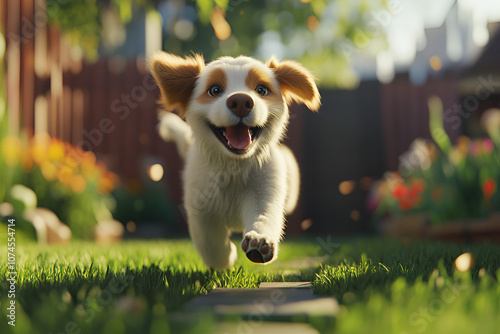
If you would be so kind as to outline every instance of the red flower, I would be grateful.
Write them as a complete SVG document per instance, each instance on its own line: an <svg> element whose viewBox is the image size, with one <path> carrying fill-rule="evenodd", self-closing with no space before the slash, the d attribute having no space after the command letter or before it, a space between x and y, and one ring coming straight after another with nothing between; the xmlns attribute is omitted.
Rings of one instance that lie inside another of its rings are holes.
<svg viewBox="0 0 500 334"><path fill-rule="evenodd" d="M490 176L483 185L482 189L485 197L488 201L490 200L492 196L496 191L496 182Z"/></svg>
<svg viewBox="0 0 500 334"><path fill-rule="evenodd" d="M411 186L413 187L409 190L409 196L412 200L417 201L419 200L419 195L422 190L422 189L415 186Z"/></svg>
<svg viewBox="0 0 500 334"><path fill-rule="evenodd" d="M401 198L399 201L399 205L400 209L404 210L404 211L408 210L412 208L412 203L410 199L406 197L405 198Z"/></svg>
<svg viewBox="0 0 500 334"><path fill-rule="evenodd" d="M397 183L394 187L392 191L393 196L399 199L406 196L408 189L403 183Z"/></svg>
<svg viewBox="0 0 500 334"><path fill-rule="evenodd" d="M396 183L392 190L392 195L398 200L399 208L405 211L413 208L419 205L421 201L421 194L426 186L425 180L421 179L414 179L412 183L411 187L407 186L402 182Z"/></svg>

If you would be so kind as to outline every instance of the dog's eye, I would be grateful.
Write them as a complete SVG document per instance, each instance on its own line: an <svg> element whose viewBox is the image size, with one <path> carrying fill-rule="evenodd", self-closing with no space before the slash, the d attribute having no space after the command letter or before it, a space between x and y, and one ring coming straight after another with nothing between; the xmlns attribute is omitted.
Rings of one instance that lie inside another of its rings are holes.
<svg viewBox="0 0 500 334"><path fill-rule="evenodd" d="M213 86L208 89L208 93L210 96L214 96L214 97L222 94L223 92L222 88L220 86L216 85Z"/></svg>
<svg viewBox="0 0 500 334"><path fill-rule="evenodd" d="M269 94L269 89L266 87L262 85L259 85L256 89L256 91L259 95L266 96Z"/></svg>

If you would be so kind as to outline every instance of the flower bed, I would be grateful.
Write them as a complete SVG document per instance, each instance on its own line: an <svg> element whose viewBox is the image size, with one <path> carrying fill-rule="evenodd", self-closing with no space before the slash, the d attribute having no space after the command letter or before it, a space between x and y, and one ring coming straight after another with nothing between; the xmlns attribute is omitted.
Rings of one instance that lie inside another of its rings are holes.
<svg viewBox="0 0 500 334"><path fill-rule="evenodd" d="M384 220L381 225L381 230L385 235L403 240L424 239L430 239L443 240L455 242L476 242L487 241L500 242L500 213L495 213L486 218L466 219L459 221L452 221L442 225L433 225L425 214L418 214L398 216Z"/></svg>
<svg viewBox="0 0 500 334"><path fill-rule="evenodd" d="M107 169L103 163L98 161L92 152L87 152L57 138L52 138L47 135L38 135L29 139L23 140L14 136L7 136L0 141L0 151L4 159L0 163L0 176L3 182L0 186L0 203L4 201L11 203L14 209L14 216L22 222L26 210L38 207L46 208L54 212L60 220L69 226L75 238L93 238L94 227L99 221L113 218L107 208L113 205L110 193L117 185L118 177ZM14 185L23 185L15 188Z"/></svg>
<svg viewBox="0 0 500 334"><path fill-rule="evenodd" d="M471 139L462 135L453 146L442 127L442 106L434 100L430 102L431 122L430 124L434 142L418 139L412 145L409 151L400 157L399 172L387 172L384 178L375 183L369 197L369 206L373 209L375 220L384 221L382 230L389 235L405 237L423 237L457 239L464 240L481 238L499 240L500 222L499 216L500 208L500 195L497 187L500 182L500 110L496 109L486 112L489 121L485 127L488 136L480 139Z"/></svg>

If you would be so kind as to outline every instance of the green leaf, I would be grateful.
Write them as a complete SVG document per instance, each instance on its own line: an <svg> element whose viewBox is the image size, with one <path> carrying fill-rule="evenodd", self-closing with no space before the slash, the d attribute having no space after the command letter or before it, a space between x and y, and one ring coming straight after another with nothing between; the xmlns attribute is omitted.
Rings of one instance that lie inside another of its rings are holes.
<svg viewBox="0 0 500 334"><path fill-rule="evenodd" d="M210 17L213 9L214 7L214 0L196 0L197 6L199 13L198 12L201 21L205 24L206 24L210 21Z"/></svg>
<svg viewBox="0 0 500 334"><path fill-rule="evenodd" d="M450 139L447 134L443 126L443 107L442 102L440 98L436 96L432 96L428 99L429 115L429 123L431 135L435 142L440 147L443 152L448 153L452 147Z"/></svg>

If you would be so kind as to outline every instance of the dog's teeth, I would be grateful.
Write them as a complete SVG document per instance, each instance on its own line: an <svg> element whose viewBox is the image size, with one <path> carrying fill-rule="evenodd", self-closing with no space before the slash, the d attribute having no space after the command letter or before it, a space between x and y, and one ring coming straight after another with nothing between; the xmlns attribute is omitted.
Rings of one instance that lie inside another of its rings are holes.
<svg viewBox="0 0 500 334"><path fill-rule="evenodd" d="M231 148L233 148L232 145L231 146L229 139L227 142L227 146Z"/></svg>
<svg viewBox="0 0 500 334"><path fill-rule="evenodd" d="M226 132L224 129L222 132L224 137L226 137Z"/></svg>

